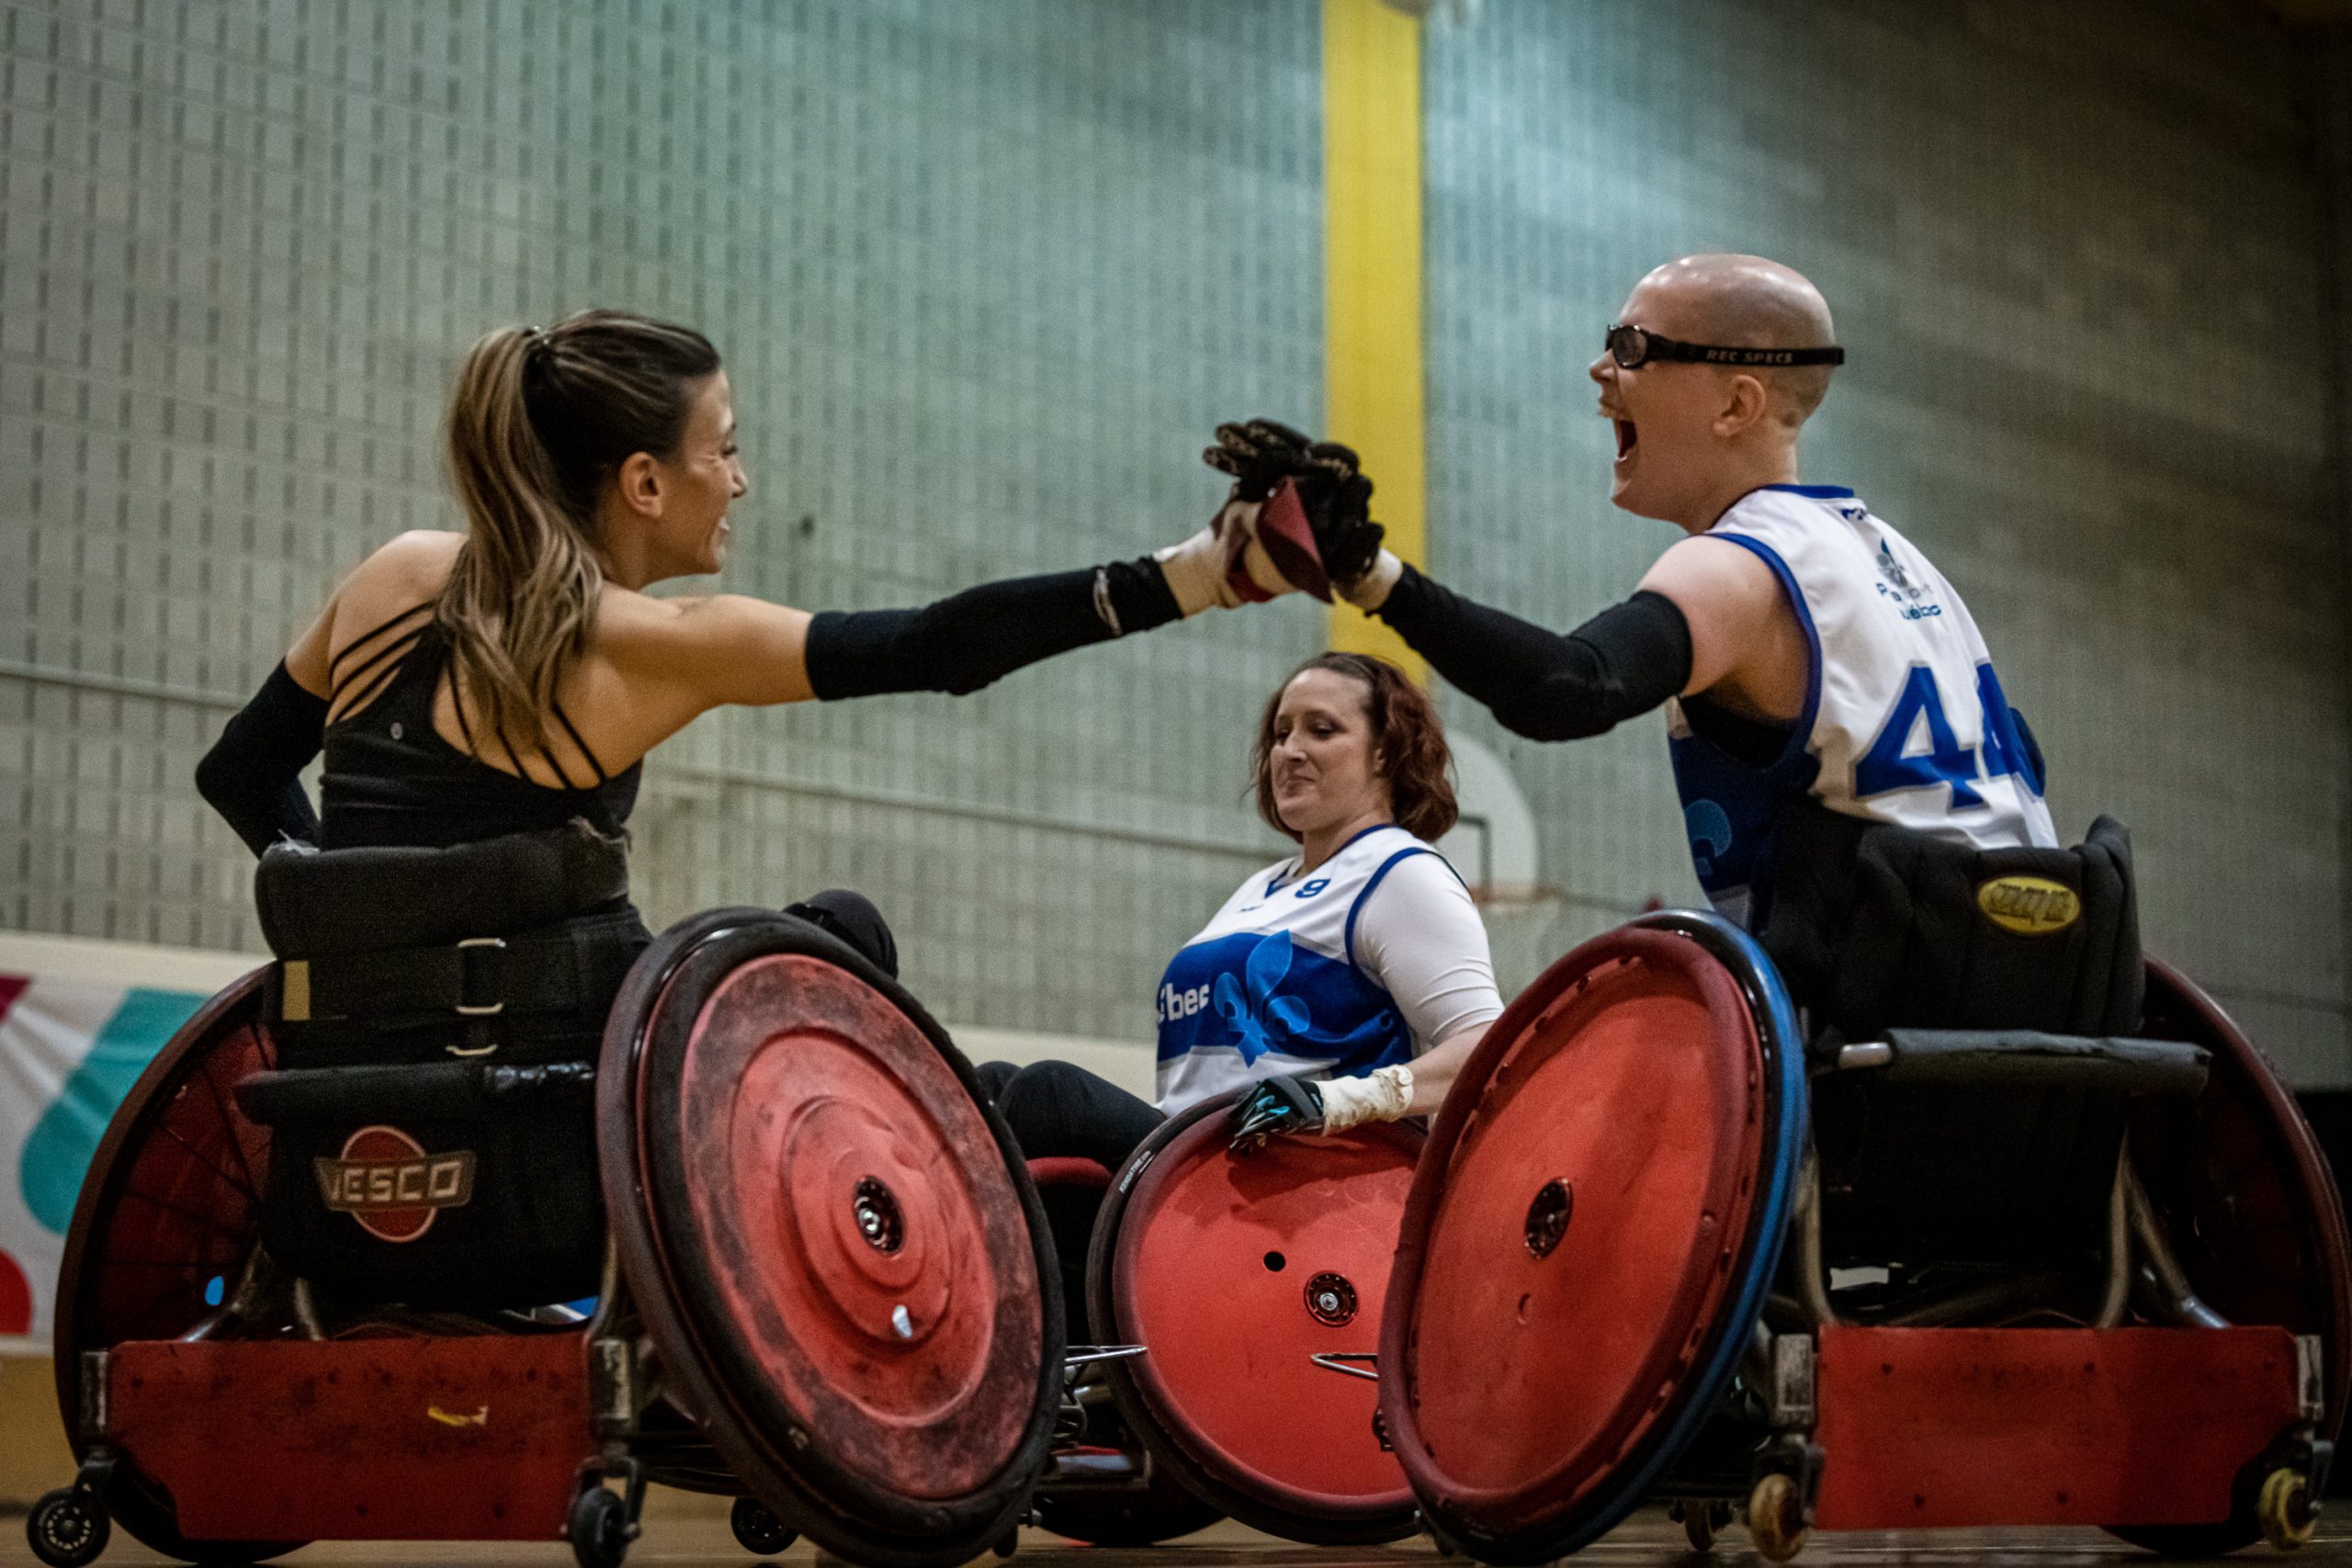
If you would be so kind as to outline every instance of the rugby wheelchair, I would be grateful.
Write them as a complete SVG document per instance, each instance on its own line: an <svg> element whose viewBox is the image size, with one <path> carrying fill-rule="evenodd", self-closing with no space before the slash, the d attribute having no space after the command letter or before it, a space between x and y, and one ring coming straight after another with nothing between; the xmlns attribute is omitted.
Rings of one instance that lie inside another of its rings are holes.
<svg viewBox="0 0 2352 1568"><path fill-rule="evenodd" d="M1600 936L1563 957L1497 1021L1433 1125L1408 1196L1381 1332L1381 1411L1432 1534L1487 1563L1545 1562L1590 1543L1645 1499L1666 1501L1701 1551L1740 1512L1764 1557L1793 1557L1810 1531L2082 1523L2167 1555L2213 1555L2264 1539L2283 1549L2307 1540L2346 1404L2352 1309L2344 1213L2325 1162L2271 1066L2196 985L2139 952L2127 837L2105 818L2078 851L1973 852L1888 829L1797 827L1851 835L1833 886L1784 888L1758 940L1713 914L1662 911Z"/></svg>
<svg viewBox="0 0 2352 1568"><path fill-rule="evenodd" d="M51 1565L85 1564L106 1547L111 1521L163 1554L208 1564L257 1562L318 1539L568 1539L582 1568L618 1568L650 1481L733 1497L737 1538L763 1556L804 1534L842 1559L889 1568L944 1568L1010 1541L1050 1443L1062 1389L1063 1314L1049 1234L1025 1167L949 1037L892 978L826 929L771 909L715 909L650 941L628 903L620 846L577 829L443 851L271 852L260 875L264 930L281 959L215 997L157 1056L121 1105L85 1177L60 1277L55 1348L58 1396L80 1473L27 1519L34 1551ZM595 1297L586 1315L545 1303Z"/></svg>
<svg viewBox="0 0 2352 1568"><path fill-rule="evenodd" d="M1375 1124L1321 1138L1279 1138L1247 1157L1228 1152L1230 1094L1210 1099L1163 1122L1114 1175L1084 1159L1031 1162L1063 1263L1067 1317L1108 1343L1075 1348L1061 1425L1030 1518L1053 1532L1100 1545L1141 1546L1193 1531L1225 1515L1291 1540L1351 1545L1400 1540L1419 1528L1413 1496L1385 1436L1373 1369L1391 1257L1422 1134L1410 1124Z"/></svg>

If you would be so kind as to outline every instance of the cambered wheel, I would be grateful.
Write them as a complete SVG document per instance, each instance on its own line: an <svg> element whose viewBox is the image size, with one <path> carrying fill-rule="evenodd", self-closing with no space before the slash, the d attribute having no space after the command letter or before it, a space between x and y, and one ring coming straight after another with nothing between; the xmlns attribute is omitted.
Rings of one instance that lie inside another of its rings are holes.
<svg viewBox="0 0 2352 1568"><path fill-rule="evenodd" d="M631 968L608 1019L597 1077L599 1160L618 1262L666 1371L725 1465L787 1529L866 1568L955 1568L983 1553L1020 1520L1049 1441L1061 1394L1063 1322L1052 1247L1026 1167L965 1059L913 998L854 951L813 925L772 910L733 908L699 914L667 930Z"/></svg>
<svg viewBox="0 0 2352 1568"><path fill-rule="evenodd" d="M1750 1492L1747 1506L1747 1526L1758 1554L1774 1562L1789 1562L1802 1551L1809 1536L1802 1493L1793 1478L1776 1472L1760 1478Z"/></svg>
<svg viewBox="0 0 2352 1568"><path fill-rule="evenodd" d="M757 1557L779 1555L797 1540L797 1532L785 1526L770 1509L754 1498L740 1497L734 1502L730 1514L730 1528L739 1544Z"/></svg>
<svg viewBox="0 0 2352 1568"><path fill-rule="evenodd" d="M2269 1063L2221 1007L2190 979L2158 960L2150 959L2143 1032L2149 1037L2199 1043L2212 1054L2206 1087L2192 1101L2154 1096L2135 1103L2129 1134L2133 1161L2189 1284L2205 1303L2233 1324L2273 1324L2323 1338L2325 1408L2314 1436L2332 1442L2344 1426L2352 1369L2352 1248L2336 1182L2289 1090ZM2218 1557L2267 1538L2261 1490L2248 1475L2235 1488L2232 1517L2209 1524L2109 1527L2109 1533L2153 1552L2174 1558Z"/></svg>
<svg viewBox="0 0 2352 1568"><path fill-rule="evenodd" d="M582 1490L575 1499L568 1518L567 1534L580 1568L621 1568L628 1548L629 1533L623 1497L600 1484Z"/></svg>
<svg viewBox="0 0 2352 1568"><path fill-rule="evenodd" d="M1183 1489L1246 1525L1286 1539L1321 1545L1371 1544L1406 1538L1417 1526L1412 1493L1380 1426L1377 1384L1316 1364L1317 1354L1366 1355L1376 1348L1393 1241L1422 1137L1405 1124L1374 1124L1319 1138L1278 1138L1247 1157L1229 1152L1227 1122L1236 1094L1209 1099L1166 1122L1132 1153L1101 1208L1088 1257L1089 1323L1107 1342L1149 1346L1148 1355L1112 1362L1105 1371L1125 1425Z"/></svg>
<svg viewBox="0 0 2352 1568"><path fill-rule="evenodd" d="M36 1558L51 1568L82 1568L103 1553L110 1536L110 1520L96 1497L81 1488L54 1489L37 1501L26 1518L27 1540Z"/></svg>
<svg viewBox="0 0 2352 1568"><path fill-rule="evenodd" d="M1398 1233L1381 1330L1379 1398L1393 1445L1425 1512L1480 1562L1528 1563L1565 1557L1596 1540L1642 1504L1711 1417L1747 1350L1779 1259L1807 1114L1800 1037L1785 991L1755 941L1713 915L1664 911L1596 939L1556 962L1493 1024L1464 1066L1428 1136Z"/></svg>
<svg viewBox="0 0 2352 1568"><path fill-rule="evenodd" d="M264 971L255 970L207 1002L157 1054L119 1105L83 1181L60 1270L52 1351L60 1411L66 1432L82 1432L81 1354L131 1339L175 1339L202 1325L234 1288L258 1242L271 1134L242 1115L231 1092L238 1080L277 1066L276 1046L260 1021ZM107 1515L144 1546L177 1560L225 1568L284 1554L303 1543L192 1540L180 1534L172 1499L128 1461L120 1461L105 1483L100 1499ZM87 1457L87 1446L76 1439L76 1458Z"/></svg>

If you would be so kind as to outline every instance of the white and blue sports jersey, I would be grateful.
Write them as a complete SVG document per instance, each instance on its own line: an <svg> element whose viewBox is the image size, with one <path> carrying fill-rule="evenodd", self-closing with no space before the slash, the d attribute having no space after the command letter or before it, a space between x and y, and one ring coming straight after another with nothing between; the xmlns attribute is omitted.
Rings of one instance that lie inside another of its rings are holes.
<svg viewBox="0 0 2352 1568"><path fill-rule="evenodd" d="M1804 707L1775 757L1736 756L1721 719L1701 700L1668 705L1669 744L1695 867L1708 896L1726 917L1746 924L1759 875L1769 882L1772 830L1789 799L1809 794L1829 809L1985 848L2056 845L2036 760L1969 610L1932 563L1843 487L1772 484L1742 496L1705 535L1751 550L1774 570L1809 641L1811 666Z"/></svg>
<svg viewBox="0 0 2352 1568"><path fill-rule="evenodd" d="M1249 877L1210 921L1170 961L1157 996L1159 1104L1170 1115L1228 1089L1285 1072L1344 1077L1409 1061L1418 1050L1500 1014L1484 928L1460 878L1432 846L1394 825L1364 829L1304 877L1296 855Z"/></svg>

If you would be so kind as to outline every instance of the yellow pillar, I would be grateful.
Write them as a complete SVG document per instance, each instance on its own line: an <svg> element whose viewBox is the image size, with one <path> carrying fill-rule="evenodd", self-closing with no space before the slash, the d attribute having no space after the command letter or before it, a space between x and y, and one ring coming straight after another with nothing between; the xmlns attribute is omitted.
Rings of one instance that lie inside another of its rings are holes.
<svg viewBox="0 0 2352 1568"><path fill-rule="evenodd" d="M1372 515L1386 527L1388 547L1417 565L1425 558L1425 444L1421 315L1422 255L1419 22L1379 0L1323 0L1327 287L1327 392L1329 437L1357 448L1376 485ZM1390 629L1342 603L1331 607L1332 648L1385 656L1425 682L1426 667Z"/></svg>

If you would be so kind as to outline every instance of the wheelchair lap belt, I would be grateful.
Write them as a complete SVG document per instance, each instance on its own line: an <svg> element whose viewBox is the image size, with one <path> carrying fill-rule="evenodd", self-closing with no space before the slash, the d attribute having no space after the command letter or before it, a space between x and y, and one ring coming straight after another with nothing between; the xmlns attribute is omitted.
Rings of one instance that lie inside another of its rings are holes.
<svg viewBox="0 0 2352 1568"><path fill-rule="evenodd" d="M468 1018L571 1010L594 1002L577 963L578 939L567 933L532 937L469 939L446 946L282 960L268 976L266 1004L272 1021L294 1022L391 1014L446 1012Z"/></svg>

